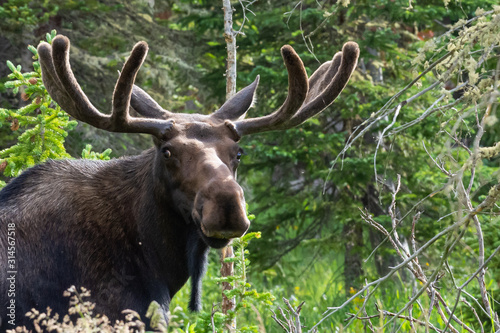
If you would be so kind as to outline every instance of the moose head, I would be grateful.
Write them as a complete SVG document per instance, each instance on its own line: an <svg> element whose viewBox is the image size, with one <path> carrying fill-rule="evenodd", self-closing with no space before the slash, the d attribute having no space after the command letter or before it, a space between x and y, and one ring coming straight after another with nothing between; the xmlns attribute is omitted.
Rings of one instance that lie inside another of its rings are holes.
<svg viewBox="0 0 500 333"><path fill-rule="evenodd" d="M173 296L191 276L191 293L190 310L200 309L200 289L209 247L219 248L225 246L231 238L242 236L249 228L243 190L236 180L236 172L242 153L238 143L243 136L267 131L284 130L299 125L329 106L344 88L356 66L359 53L357 44L349 42L329 61L321 65L309 79L301 60L291 46L284 46L281 51L289 76L288 96L282 106L267 116L244 119L245 114L252 106L259 79L237 93L218 110L210 115L173 113L163 109L145 91L134 85L137 73L147 54L147 44L141 41L135 45L119 76L113 95L111 114L103 114L92 105L77 83L69 63L69 39L57 35L50 44L41 42L38 49L44 85L54 100L73 117L100 129L113 132L151 134L155 146L139 155L104 162L76 160L51 161L31 168L9 183L0 193L0 229L12 224L18 230L16 239L17 271L16 307L21 314L33 308L44 309L48 306L61 315L67 308L67 300L57 296L72 285L84 286L93 292L97 312L105 313L111 319L119 319L122 309L133 309L143 316L152 300L157 301L166 313ZM7 295L8 286L6 270L0 270L0 294ZM0 263L6 263L7 241L0 237ZM0 326L7 321L4 305L0 310ZM135 109L143 117L132 117L129 108Z"/></svg>
<svg viewBox="0 0 500 333"><path fill-rule="evenodd" d="M259 81L259 75L253 83L241 90L218 110L210 115L172 113L162 108L145 92L134 84L137 73L147 55L148 47L145 42L139 42L134 47L120 74L114 90L111 115L101 113L93 106L79 86L70 67L69 58L70 43L68 38L60 35L53 40L52 46L47 43L41 43L38 48L45 86L55 101L74 118L106 131L129 133L147 133L153 136L157 153L155 174L159 177L172 198L173 206L182 209L186 218L192 218L199 227L204 240L210 247L224 247L231 238L242 236L247 230L250 223L246 216L244 193L235 176L242 152L238 144L241 136L275 130L285 130L298 125L320 112L330 105L345 87L357 63L359 49L356 43L349 42L329 61L324 63L309 79L300 58L291 46L284 46L281 51L289 76L288 96L281 107L269 115L257 118L241 119L252 106ZM137 118L130 116L129 111L130 106L146 118Z"/></svg>

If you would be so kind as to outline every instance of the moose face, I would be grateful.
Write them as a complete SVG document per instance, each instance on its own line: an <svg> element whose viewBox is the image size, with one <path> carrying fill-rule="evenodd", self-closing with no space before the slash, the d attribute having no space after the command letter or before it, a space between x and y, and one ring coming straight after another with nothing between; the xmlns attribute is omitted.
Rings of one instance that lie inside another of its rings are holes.
<svg viewBox="0 0 500 333"><path fill-rule="evenodd" d="M228 125L211 121L200 122L178 123L182 120L175 122L164 140L157 140L156 144L159 156L165 168L176 207L182 210L185 219L192 219L200 229L200 233L206 244L215 248L226 246L230 238L242 236L249 229L250 222L246 215L245 202L243 190L236 181L236 172L242 154L242 150L237 143L238 138Z"/></svg>

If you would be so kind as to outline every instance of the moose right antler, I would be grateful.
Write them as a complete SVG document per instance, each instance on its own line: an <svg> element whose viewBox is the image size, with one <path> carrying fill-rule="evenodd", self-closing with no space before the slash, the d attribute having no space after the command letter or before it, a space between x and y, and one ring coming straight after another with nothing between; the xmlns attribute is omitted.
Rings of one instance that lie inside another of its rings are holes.
<svg viewBox="0 0 500 333"><path fill-rule="evenodd" d="M134 118L129 115L130 100L135 77L147 54L148 48L146 42L140 42L135 45L129 58L122 69L113 94L112 114L108 115L101 113L94 107L80 87L70 67L69 58L70 41L66 36L58 35L53 39L52 46L44 41L38 46L38 50L43 76L43 81L46 88L49 93L65 111L75 118L101 129L114 132L131 133L148 133L160 137L172 126L172 122L153 118Z"/></svg>

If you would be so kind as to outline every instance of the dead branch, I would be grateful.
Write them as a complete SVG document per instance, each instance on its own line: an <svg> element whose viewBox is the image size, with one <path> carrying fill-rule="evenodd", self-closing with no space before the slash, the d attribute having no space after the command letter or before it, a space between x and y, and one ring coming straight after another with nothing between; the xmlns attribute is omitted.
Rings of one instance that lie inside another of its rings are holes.
<svg viewBox="0 0 500 333"><path fill-rule="evenodd" d="M302 333L302 326L300 320L300 312L305 302L300 303L296 309L291 305L288 299L283 298L283 302L284 302L288 309L283 310L282 308L278 306L281 317L280 319L273 310L270 310L274 313L272 317L275 321L285 332L290 333Z"/></svg>

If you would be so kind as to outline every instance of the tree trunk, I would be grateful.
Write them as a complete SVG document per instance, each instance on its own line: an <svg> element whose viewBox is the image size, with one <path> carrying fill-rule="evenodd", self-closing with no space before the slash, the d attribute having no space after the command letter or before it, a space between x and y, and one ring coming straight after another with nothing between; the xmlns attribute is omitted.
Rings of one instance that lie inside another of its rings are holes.
<svg viewBox="0 0 500 333"><path fill-rule="evenodd" d="M346 296L350 295L352 289L358 290L363 286L360 280L360 276L363 274L362 265L362 260L361 251L363 244L362 226L360 222L354 222L346 224L343 229L342 234L345 244L344 271L345 290Z"/></svg>
<svg viewBox="0 0 500 333"><path fill-rule="evenodd" d="M223 0L224 18L224 37L226 42L227 48L226 82L226 100L230 99L236 92L236 37L233 28L233 24L232 17L233 11L230 0ZM232 262L226 264L223 259L234 257L233 249L231 244L230 244L221 251L221 268L220 272L222 277L232 276L234 273L234 266ZM224 291L233 289L230 283L224 282L222 284L222 311L226 316L230 310L235 310L235 298L228 299L224 293ZM235 316L232 321L227 324L227 331L232 332L237 329Z"/></svg>
<svg viewBox="0 0 500 333"><path fill-rule="evenodd" d="M224 33L223 35L225 39L227 47L227 54L226 77L226 100L230 99L236 92L236 79L237 75L236 70L236 37L235 33L233 29L233 23L232 18L233 10L231 5L230 0L223 0L224 18Z"/></svg>

